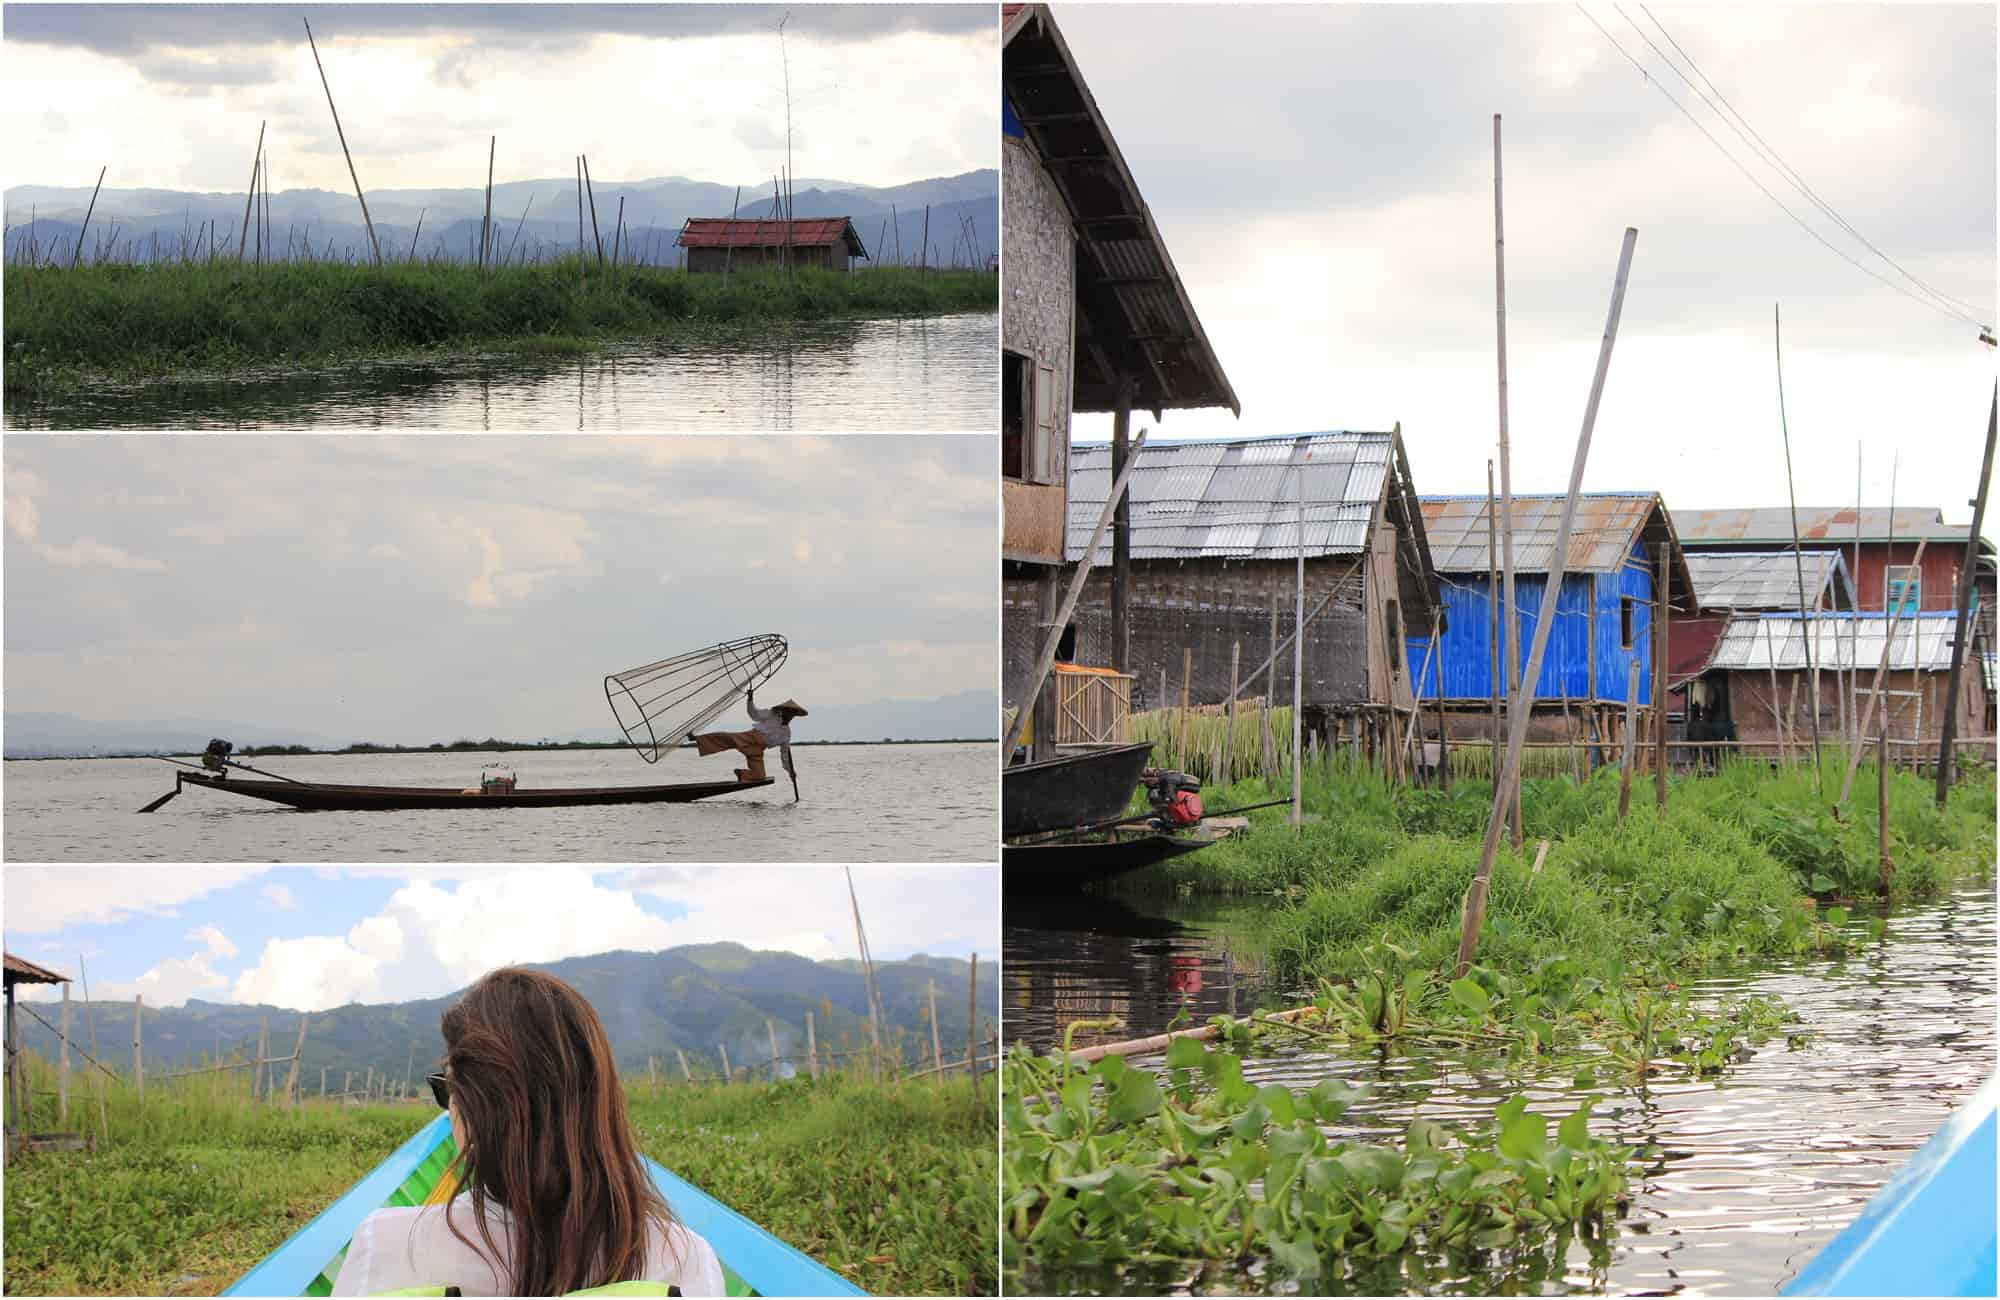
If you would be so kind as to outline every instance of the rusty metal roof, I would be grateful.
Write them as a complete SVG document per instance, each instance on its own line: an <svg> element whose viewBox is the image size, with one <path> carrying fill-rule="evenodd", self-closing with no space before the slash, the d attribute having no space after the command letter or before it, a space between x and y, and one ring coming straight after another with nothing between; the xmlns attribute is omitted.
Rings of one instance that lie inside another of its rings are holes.
<svg viewBox="0 0 2000 1300"><path fill-rule="evenodd" d="M4 953L4 984L10 986L19 983L57 984L70 982L68 977L9 953Z"/></svg>
<svg viewBox="0 0 2000 1300"><path fill-rule="evenodd" d="M1686 547L1706 547L1728 542L1793 542L1792 516L1789 506L1751 509L1675 510L1675 525ZM1862 541L1887 541L1892 517L1888 508L1800 507L1798 511L1798 536L1801 541L1853 542L1858 514ZM1932 530L1944 524L1941 511L1931 507L1905 507L1894 510L1894 534L1899 540L1933 536ZM1961 540L1969 529L1959 525L1956 533Z"/></svg>
<svg viewBox="0 0 2000 1300"><path fill-rule="evenodd" d="M1698 607L1704 610L1798 611L1800 567L1790 550L1752 552L1691 552L1686 556ZM1824 596L1826 609L1851 609L1854 605L1854 585L1840 550L1830 549L1806 549L1801 552L1807 609Z"/></svg>
<svg viewBox="0 0 2000 1300"><path fill-rule="evenodd" d="M1657 493L1585 493L1580 495L1565 559L1564 572L1612 572L1627 564L1635 542L1666 542L1669 546L1670 591L1677 607L1686 605L1682 597L1694 588L1671 518ZM1434 564L1439 573L1486 573L1488 565L1488 498L1482 495L1422 497L1421 506ZM1514 494L1513 501L1514 564L1516 573L1548 573L1565 494Z"/></svg>
<svg viewBox="0 0 2000 1300"><path fill-rule="evenodd" d="M850 256L868 257L849 217L782 219L693 218L686 220L676 241L680 246L695 248L760 247L810 247L829 246L844 239Z"/></svg>
<svg viewBox="0 0 2000 1300"><path fill-rule="evenodd" d="M1002 8L1003 94L1028 143L1068 209L1077 238L1073 411L1101 412L1118 410L1122 378L1132 381L1132 408L1155 411L1223 407L1240 414L1240 405L1199 320L1157 226L1047 5L1029 4Z"/></svg>
<svg viewBox="0 0 2000 1300"><path fill-rule="evenodd" d="M1291 559L1299 553L1298 493L1305 493L1305 553L1311 557L1362 553L1390 479L1395 435L1389 432L1335 432L1225 441L1163 441L1144 444L1129 483L1132 557L1136 559ZM1110 443L1078 443L1071 446L1066 559L1079 560L1111 488ZM1099 542L1100 562L1109 556L1108 536Z"/></svg>
<svg viewBox="0 0 2000 1300"><path fill-rule="evenodd" d="M1733 614L1716 643L1707 668L1744 671L1805 669L1807 628L1813 629L1813 665L1825 670L1878 669L1892 621L1879 613L1822 614L1806 618L1793 614ZM1897 627L1888 666L1892 670L1949 671L1955 614L1905 615Z"/></svg>

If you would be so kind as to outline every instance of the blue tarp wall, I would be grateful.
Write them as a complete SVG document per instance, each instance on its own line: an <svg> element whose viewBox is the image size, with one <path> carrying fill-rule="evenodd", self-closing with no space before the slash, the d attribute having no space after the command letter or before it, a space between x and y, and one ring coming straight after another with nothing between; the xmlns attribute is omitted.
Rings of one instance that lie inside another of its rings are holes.
<svg viewBox="0 0 2000 1300"><path fill-rule="evenodd" d="M1539 701L1584 700L1591 698L1589 637L1595 639L1596 698L1603 702L1625 702L1628 664L1639 663L1639 704L1651 700L1651 651L1653 575L1641 543L1635 542L1624 566L1614 573L1566 573L1534 697ZM1446 700L1490 700L1493 695L1494 655L1490 631L1487 574L1440 574L1447 628L1426 672L1424 667L1429 635L1407 639L1408 670L1421 700L1437 700L1441 673ZM1517 632L1511 648L1524 667L1547 584L1546 574L1516 574ZM1631 616L1631 649L1621 645L1621 600L1635 598Z"/></svg>

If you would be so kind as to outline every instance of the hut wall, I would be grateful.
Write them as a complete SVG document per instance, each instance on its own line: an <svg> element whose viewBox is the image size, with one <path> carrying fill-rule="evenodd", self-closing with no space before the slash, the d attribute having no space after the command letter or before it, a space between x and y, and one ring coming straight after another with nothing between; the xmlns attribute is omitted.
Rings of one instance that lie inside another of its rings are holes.
<svg viewBox="0 0 2000 1300"><path fill-rule="evenodd" d="M687 250L687 268L692 273L715 273L782 264L785 251L783 246L739 246L732 251L722 248L696 247ZM845 271L849 261L844 242L838 246L794 246L791 251L797 265L822 267Z"/></svg>
<svg viewBox="0 0 2000 1300"><path fill-rule="evenodd" d="M1038 566L1006 564L1002 580L1001 632L1002 636L1002 709L1019 707L1042 645L1041 614L1041 593L1047 570Z"/></svg>
<svg viewBox="0 0 2000 1300"><path fill-rule="evenodd" d="M1034 148L1023 138L1003 136L1003 260L1005 268L1005 307L1002 313L1002 347L1053 371L1057 463L1044 481L1062 483L1067 477L1067 445L1072 403L1075 299L1074 269L1076 240L1069 211L1045 171Z"/></svg>
<svg viewBox="0 0 2000 1300"><path fill-rule="evenodd" d="M1936 741L1942 734L1943 709L1949 682L1946 672L1893 670L1884 674L1883 689L1888 692L1918 692L1921 698L1921 714L1907 695L1889 695L1891 739ZM1775 748L1777 724L1771 706L1771 673L1767 670L1734 670L1719 674L1725 680L1738 741ZM1787 737L1809 738L1812 728L1809 675L1802 670L1777 670L1778 716L1786 718ZM1967 673L1961 687L1957 735L1963 739L1991 735L1980 685ZM1831 672L1821 672L1820 730L1823 743L1838 744L1839 711ZM1873 672L1863 673L1860 687L1864 710Z"/></svg>
<svg viewBox="0 0 2000 1300"><path fill-rule="evenodd" d="M1191 705L1221 704L1227 698L1232 644L1239 643L1239 682L1271 653L1271 606L1273 594L1279 603L1278 640L1281 644L1294 627L1296 591L1294 562L1192 560L1132 563L1129 601L1135 712L1160 705L1160 670L1166 670L1168 704L1180 703L1184 650L1191 652L1188 692ZM1308 625L1302 698L1307 705L1336 709L1367 703L1365 585L1353 556L1306 561L1306 611L1331 589L1341 586L1332 603ZM1032 579L1003 578L1003 688L1010 703L1033 667L1032 631L1038 598ZM1110 663L1109 573L1094 571L1073 617L1077 632L1076 663L1101 666ZM1273 692L1281 703L1290 702L1292 655L1288 649L1276 666ZM1261 683L1242 692L1246 697L1266 693Z"/></svg>
<svg viewBox="0 0 2000 1300"><path fill-rule="evenodd" d="M1683 614L1676 612L1669 625L1669 683L1675 685L1703 670L1729 621L1728 613Z"/></svg>

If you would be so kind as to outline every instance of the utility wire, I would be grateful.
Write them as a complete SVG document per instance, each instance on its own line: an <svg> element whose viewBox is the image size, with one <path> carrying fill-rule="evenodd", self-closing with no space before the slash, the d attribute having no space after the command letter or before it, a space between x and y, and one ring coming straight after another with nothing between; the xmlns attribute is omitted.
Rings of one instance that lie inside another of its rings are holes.
<svg viewBox="0 0 2000 1300"><path fill-rule="evenodd" d="M1579 2L1576 7L1609 42L1640 71L1642 76L1672 103L1734 166L1803 230L1818 242L1854 267L1911 300L1981 329L1986 328L1985 323L1967 314L1922 297L1860 262L1830 242L1801 218L1748 169L1683 105L1586 10Z"/></svg>
<svg viewBox="0 0 2000 1300"><path fill-rule="evenodd" d="M1992 309L1944 293L1902 266L1860 232L1826 201L1794 170L1728 100L1645 4L1638 6L1714 96L1713 101L1680 70L1673 61L1617 4L1613 6L1667 64L1745 143L1750 145L1801 194L1844 230L1919 289L1944 302L1992 319Z"/></svg>

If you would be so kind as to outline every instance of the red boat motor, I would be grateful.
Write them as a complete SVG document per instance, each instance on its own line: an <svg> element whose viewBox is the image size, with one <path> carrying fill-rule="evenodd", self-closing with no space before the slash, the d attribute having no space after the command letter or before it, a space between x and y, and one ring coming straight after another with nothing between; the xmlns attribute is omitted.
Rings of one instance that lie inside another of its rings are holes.
<svg viewBox="0 0 2000 1300"><path fill-rule="evenodd" d="M1199 824L1204 816L1199 792L1200 782L1186 773L1177 771L1164 771L1146 776L1149 799L1153 812L1165 829L1186 829Z"/></svg>

